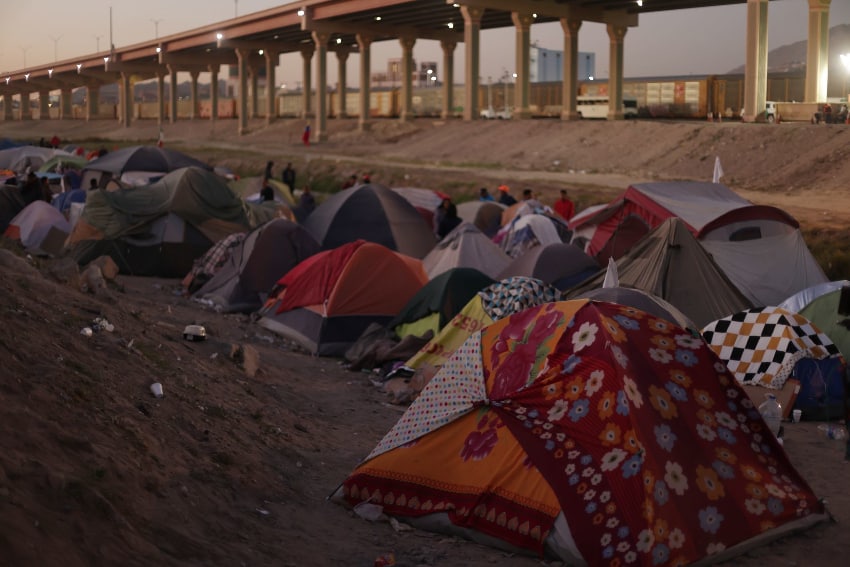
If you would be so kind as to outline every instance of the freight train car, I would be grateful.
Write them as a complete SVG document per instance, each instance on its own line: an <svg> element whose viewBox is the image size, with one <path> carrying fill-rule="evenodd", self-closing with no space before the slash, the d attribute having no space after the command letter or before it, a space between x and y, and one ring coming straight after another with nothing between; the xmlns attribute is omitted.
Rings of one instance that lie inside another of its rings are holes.
<svg viewBox="0 0 850 567"><path fill-rule="evenodd" d="M637 100L639 118L705 119L710 113L728 118L738 118L744 102L744 75L740 74L697 76L628 78L623 81L623 95ZM529 105L533 117L561 117L563 99L561 82L538 82L531 84ZM766 100L790 102L804 100L805 75L800 73L769 73L767 84ZM516 100L516 86L513 82L479 86L478 107L483 109L491 106L496 109L514 108ZM370 117L398 117L401 105L399 88L371 90ZM414 116L439 116L442 110L442 88L414 88L412 95L413 111ZM295 92L279 96L278 113L282 116L299 116L303 109L303 94ZM608 84L606 80L580 81L578 88L578 96L608 95ZM454 107L451 114L462 116L465 85L456 85L453 93ZM346 109L349 116L359 113L359 92L351 89L346 95ZM338 93L329 92L327 106L329 116L336 116L339 106Z"/></svg>
<svg viewBox="0 0 850 567"><path fill-rule="evenodd" d="M623 82L623 95L638 99L639 116L646 118L690 118L705 119L709 112L729 118L738 117L743 106L744 78L741 74L699 76L626 78ZM767 100L780 101L802 100L804 95L804 73L769 73L767 87ZM539 117L560 115L562 99L561 93L562 83L534 83L531 90L531 104L534 114ZM578 92L579 96L608 95L607 80L580 81Z"/></svg>

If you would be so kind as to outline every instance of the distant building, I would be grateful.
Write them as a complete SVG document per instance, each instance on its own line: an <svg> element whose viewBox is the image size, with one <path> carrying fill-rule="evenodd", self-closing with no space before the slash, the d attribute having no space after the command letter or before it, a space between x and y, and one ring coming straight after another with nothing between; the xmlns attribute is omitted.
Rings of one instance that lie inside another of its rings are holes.
<svg viewBox="0 0 850 567"><path fill-rule="evenodd" d="M552 50L532 45L530 52L530 82L559 82L563 80L563 51ZM577 78L579 81L592 80L595 76L595 53L589 52L578 52Z"/></svg>
<svg viewBox="0 0 850 567"><path fill-rule="evenodd" d="M371 85L375 88L387 88L400 87L402 82L402 62L401 58L392 58L387 60L387 68L385 72L377 72L372 74L371 81ZM414 87L419 88L436 87L442 84L438 76L438 64L435 62L423 62L417 66L416 61L413 60L412 82Z"/></svg>
<svg viewBox="0 0 850 567"><path fill-rule="evenodd" d="M239 70L237 65L227 65L226 80L226 96L233 98L234 97L238 96L239 86ZM266 81L266 69L264 65L257 68L257 87L259 92L264 92ZM248 87L250 91L250 72L248 78L249 83Z"/></svg>

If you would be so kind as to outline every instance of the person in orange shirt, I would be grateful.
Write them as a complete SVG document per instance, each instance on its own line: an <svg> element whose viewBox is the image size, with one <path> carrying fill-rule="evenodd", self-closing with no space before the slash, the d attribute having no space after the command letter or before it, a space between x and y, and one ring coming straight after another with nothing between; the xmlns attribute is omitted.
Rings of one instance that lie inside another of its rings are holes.
<svg viewBox="0 0 850 567"><path fill-rule="evenodd" d="M555 211L566 220L568 220L575 214L575 208L573 203L569 198L566 190L560 190L560 198L555 202L553 207Z"/></svg>

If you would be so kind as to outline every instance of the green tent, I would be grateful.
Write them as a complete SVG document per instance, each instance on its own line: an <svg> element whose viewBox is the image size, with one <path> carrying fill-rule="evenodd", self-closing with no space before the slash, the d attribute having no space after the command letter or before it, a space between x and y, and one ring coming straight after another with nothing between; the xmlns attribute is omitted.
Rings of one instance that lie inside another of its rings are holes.
<svg viewBox="0 0 850 567"><path fill-rule="evenodd" d="M850 318L840 315L838 309L841 293L841 288L814 298L810 303L798 312L811 321L825 334L829 337L838 348L845 360L850 360L850 330L843 322L850 324Z"/></svg>
<svg viewBox="0 0 850 567"><path fill-rule="evenodd" d="M401 338L411 335L422 336L430 329L434 335L441 329L481 290L494 283L493 279L474 268L454 268L443 273L430 281L415 295L411 298L405 307L394 320L389 323L388 328L393 330Z"/></svg>
<svg viewBox="0 0 850 567"><path fill-rule="evenodd" d="M173 171L152 184L113 191L97 190L88 192L85 208L69 239L73 256L82 265L103 254L110 255L123 273L167 277L181 277L191 270L193 262L217 241L235 232L245 232L273 218L274 211L260 206L247 204L227 186L224 180L210 171L193 166Z"/></svg>

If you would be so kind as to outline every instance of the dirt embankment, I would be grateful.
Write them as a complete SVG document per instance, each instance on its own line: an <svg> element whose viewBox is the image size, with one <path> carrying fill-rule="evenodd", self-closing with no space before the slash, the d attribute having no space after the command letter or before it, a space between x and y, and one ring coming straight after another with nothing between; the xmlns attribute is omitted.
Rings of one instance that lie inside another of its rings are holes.
<svg viewBox="0 0 850 567"><path fill-rule="evenodd" d="M405 123L394 120L375 120L367 132L358 131L356 119L328 120L328 140L304 148L300 140L304 120L281 120L267 127L264 120L251 120L247 135L236 135L236 121L187 121L163 125L166 144L246 173L260 174L267 159L274 159L278 170L289 160L306 176L299 177L300 184L312 177L344 177L353 172L373 171L372 179L389 184L423 186L472 195L479 186L493 187L500 183L531 188L552 199L558 188L567 187L575 190L580 202L604 201L633 182L678 179L711 180L717 156L725 174L722 181L752 201L786 208L805 225L845 226L850 218L850 198L846 192L850 171L850 125L813 125L804 123L760 124L647 121L643 120L618 122L592 121L565 122L550 120L462 122L420 119ZM35 140L55 134L66 140L99 140L149 143L158 137L158 125L152 121L138 121L130 128L123 128L114 121L101 120L88 122L64 121L1 124L2 135Z"/></svg>

